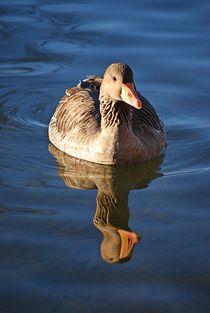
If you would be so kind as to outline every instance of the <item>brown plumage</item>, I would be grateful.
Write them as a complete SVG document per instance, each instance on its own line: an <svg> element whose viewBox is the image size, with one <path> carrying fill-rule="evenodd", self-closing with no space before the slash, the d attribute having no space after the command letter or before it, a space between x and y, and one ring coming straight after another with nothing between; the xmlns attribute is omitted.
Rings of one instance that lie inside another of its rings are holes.
<svg viewBox="0 0 210 313"><path fill-rule="evenodd" d="M93 162L104 164L131 164L140 163L153 158L161 153L165 147L166 143L166 136L163 124L156 113L154 109L145 98L136 91L133 79L133 73L129 66L124 64L117 63L109 66L105 72L103 79L96 76L92 76L87 79L80 82L77 86L67 90L65 95L60 101L52 118L49 125L49 139L56 147L70 155L75 157Z"/></svg>

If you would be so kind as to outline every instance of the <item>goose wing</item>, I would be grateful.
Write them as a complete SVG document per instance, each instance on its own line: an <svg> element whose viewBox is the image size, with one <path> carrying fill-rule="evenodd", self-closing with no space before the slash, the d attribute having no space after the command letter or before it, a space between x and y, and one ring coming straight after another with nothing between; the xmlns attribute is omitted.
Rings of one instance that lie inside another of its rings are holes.
<svg viewBox="0 0 210 313"><path fill-rule="evenodd" d="M83 136L81 135L91 136L97 131L100 125L100 116L99 99L100 78L96 77L93 77L86 80L82 81L75 87L67 89L65 94L60 101L52 118L50 122L49 129L50 140L54 143L55 138L64 139L66 136L71 137L71 133L74 132L74 138L79 138ZM75 136L76 132L78 136Z"/></svg>

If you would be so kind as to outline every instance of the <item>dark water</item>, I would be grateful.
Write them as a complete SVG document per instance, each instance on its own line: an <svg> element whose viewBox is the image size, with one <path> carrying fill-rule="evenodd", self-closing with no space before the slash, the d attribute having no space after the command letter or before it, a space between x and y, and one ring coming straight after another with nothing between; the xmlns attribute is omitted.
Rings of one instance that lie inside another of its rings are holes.
<svg viewBox="0 0 210 313"><path fill-rule="evenodd" d="M0 85L1 89L0 106L0 211L0 313L74 312L143 312L147 313L182 312L210 312L210 158L210 96L209 91L210 63L210 1L160 1L81 1L13 0L0 3ZM48 144L47 128L49 120L59 99L66 88L72 86L87 74L102 74L107 64L118 61L126 62L133 68L138 89L151 101L165 122L168 133L168 147L164 156L140 166L125 168L114 168L97 166L66 157ZM123 259L126 263L109 264Z"/></svg>

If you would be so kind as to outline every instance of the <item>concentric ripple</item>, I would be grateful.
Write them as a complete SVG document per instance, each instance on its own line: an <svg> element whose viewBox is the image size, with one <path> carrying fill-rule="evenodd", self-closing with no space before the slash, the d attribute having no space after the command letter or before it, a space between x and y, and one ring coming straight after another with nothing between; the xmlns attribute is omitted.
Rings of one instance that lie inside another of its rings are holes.
<svg viewBox="0 0 210 313"><path fill-rule="evenodd" d="M4 104L1 108L0 113L1 113L1 117L0 122L1 122L1 126L4 126L15 129L15 128L18 130L25 129L25 131L35 132L40 130L40 128L43 129L47 130L49 119L49 109L46 104L42 103L35 104L30 106L26 106L19 104L17 105L13 103L10 103L10 106Z"/></svg>
<svg viewBox="0 0 210 313"><path fill-rule="evenodd" d="M47 63L44 64L40 62L32 63L20 63L4 65L2 63L0 66L0 76L4 77L31 76L44 75L47 74L54 73L60 69L61 67L60 65Z"/></svg>

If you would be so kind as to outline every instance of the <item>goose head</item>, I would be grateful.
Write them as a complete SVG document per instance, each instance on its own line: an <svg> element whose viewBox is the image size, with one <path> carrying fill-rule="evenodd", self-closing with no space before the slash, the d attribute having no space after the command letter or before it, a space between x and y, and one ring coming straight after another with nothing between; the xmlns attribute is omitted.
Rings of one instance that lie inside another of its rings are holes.
<svg viewBox="0 0 210 313"><path fill-rule="evenodd" d="M104 74L103 80L100 89L100 99L104 98L109 98L114 101L122 101L138 109L141 109L142 103L136 90L135 85L133 79L133 73L131 69L128 65L120 63L114 63L109 65L106 70Z"/></svg>

